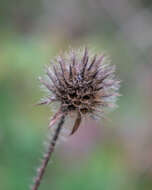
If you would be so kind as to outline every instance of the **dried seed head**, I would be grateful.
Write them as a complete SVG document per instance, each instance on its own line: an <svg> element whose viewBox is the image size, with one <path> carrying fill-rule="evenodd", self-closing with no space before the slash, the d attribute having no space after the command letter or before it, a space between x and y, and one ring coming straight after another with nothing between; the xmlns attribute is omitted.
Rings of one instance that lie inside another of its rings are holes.
<svg viewBox="0 0 152 190"><path fill-rule="evenodd" d="M84 115L98 115L103 116L105 109L111 107L115 107L116 100L119 95L118 91L119 89L119 81L115 77L115 67L111 65L108 57L103 54L99 55L93 55L89 52L87 48L83 48L85 49L72 50L60 56L53 60L53 65L46 66L46 73L48 80L40 78L41 83L48 89L49 93L48 97L43 99L39 104L49 104L56 101L60 103L60 108L51 121L50 125L54 124L63 114L68 114L73 112L77 112L77 117L72 133L73 134L79 126L81 119Z"/></svg>

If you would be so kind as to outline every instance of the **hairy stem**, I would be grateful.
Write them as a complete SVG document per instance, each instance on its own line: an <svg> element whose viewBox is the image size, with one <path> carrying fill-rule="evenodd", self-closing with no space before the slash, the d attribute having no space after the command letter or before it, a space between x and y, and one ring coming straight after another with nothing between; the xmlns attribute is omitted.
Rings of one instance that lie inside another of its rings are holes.
<svg viewBox="0 0 152 190"><path fill-rule="evenodd" d="M57 127L54 135L50 142L50 144L49 144L47 153L44 155L41 166L40 167L37 172L37 175L33 185L32 190L38 190L38 189L40 185L45 172L46 168L51 157L53 152L54 152L54 149L59 136L60 132L62 128L63 123L64 125L65 115L63 115L60 120Z"/></svg>

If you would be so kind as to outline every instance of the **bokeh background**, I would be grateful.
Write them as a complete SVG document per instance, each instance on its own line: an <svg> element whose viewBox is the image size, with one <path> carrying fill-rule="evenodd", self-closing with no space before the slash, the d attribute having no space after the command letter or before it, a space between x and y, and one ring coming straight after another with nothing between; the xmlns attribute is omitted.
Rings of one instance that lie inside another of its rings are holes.
<svg viewBox="0 0 152 190"><path fill-rule="evenodd" d="M112 61L117 67L117 74L122 81L120 92L122 95L118 101L119 107L115 112L110 113L107 120L96 121L88 120L83 122L78 132L59 145L50 163L41 186L39 190L46 190L50 189L57 190L76 190L80 189L87 190L152 190L152 62L152 0L146 0L32 0L0 0L0 190L28 190L31 184L44 149L43 143L48 133L48 120L54 111L49 107L37 107L33 106L43 94L39 87L38 76L43 74L44 65L49 63L50 59L62 50L67 50L69 46L79 47L86 44L98 52L107 51L111 56Z"/></svg>

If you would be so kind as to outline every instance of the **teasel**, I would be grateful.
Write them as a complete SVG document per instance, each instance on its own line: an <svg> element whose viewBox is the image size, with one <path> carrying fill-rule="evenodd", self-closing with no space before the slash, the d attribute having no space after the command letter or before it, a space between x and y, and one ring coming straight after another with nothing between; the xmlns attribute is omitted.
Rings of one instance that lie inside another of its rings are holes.
<svg viewBox="0 0 152 190"><path fill-rule="evenodd" d="M48 91L48 96L43 98L37 105L48 105L57 102L59 105L59 109L54 115L49 123L49 128L54 128L53 124L54 125L58 122L57 129L56 127L52 139L50 142L49 150L44 159L42 165L35 181L35 185L33 186L32 190L37 190L44 173L46 167L49 159L54 149L54 147L57 141L62 128L66 117L69 115L76 114L75 122L69 135L73 135L78 129L84 117L97 117L99 118L104 117L106 110L116 107L116 102L118 95L119 85L120 81L116 78L115 73L115 66L111 65L111 62L108 56L104 54L95 55L90 51L86 48L81 48L79 49L71 49L67 52L62 54L54 59L50 64L45 67L45 72L47 77L39 77L39 79L42 84Z"/></svg>

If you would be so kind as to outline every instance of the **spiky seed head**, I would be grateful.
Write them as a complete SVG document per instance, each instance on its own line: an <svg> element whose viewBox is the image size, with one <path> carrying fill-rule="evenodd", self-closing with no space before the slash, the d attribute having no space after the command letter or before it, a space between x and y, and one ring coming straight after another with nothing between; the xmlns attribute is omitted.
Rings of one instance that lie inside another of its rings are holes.
<svg viewBox="0 0 152 190"><path fill-rule="evenodd" d="M81 121L81 118L85 115L98 115L103 116L104 111L108 108L116 106L116 100L119 95L118 91L119 89L119 80L116 79L115 74L115 66L111 66L110 60L107 56L103 54L99 55L92 55L91 51L86 48L75 50L71 49L67 52L57 57L52 61L50 65L46 66L46 73L48 80L40 78L41 83L48 89L49 93L48 97L43 99L39 104L49 104L56 101L60 103L60 109L54 117L51 122L55 122L57 118L64 114L75 112L79 115L76 121L76 126L73 132L77 129Z"/></svg>

